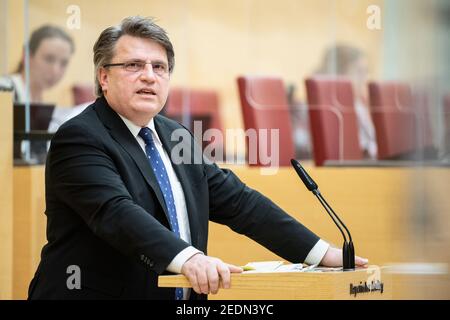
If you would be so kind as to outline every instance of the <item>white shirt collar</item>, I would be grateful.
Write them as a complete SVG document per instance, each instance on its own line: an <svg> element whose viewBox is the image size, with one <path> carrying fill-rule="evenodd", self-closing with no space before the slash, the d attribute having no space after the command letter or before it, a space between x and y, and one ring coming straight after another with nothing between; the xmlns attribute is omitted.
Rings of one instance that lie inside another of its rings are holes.
<svg viewBox="0 0 450 320"><path fill-rule="evenodd" d="M134 137L137 138L142 127L139 126L135 124L131 121L118 113L117 113L123 121ZM152 118L149 122L146 127L148 127L152 132L154 138L156 138L158 143L162 144L156 131L154 123L154 118Z"/></svg>

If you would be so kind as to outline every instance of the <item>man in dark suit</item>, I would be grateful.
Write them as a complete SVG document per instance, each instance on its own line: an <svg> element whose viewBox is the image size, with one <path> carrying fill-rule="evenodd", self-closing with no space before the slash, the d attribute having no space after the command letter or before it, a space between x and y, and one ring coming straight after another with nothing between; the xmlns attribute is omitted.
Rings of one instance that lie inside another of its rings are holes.
<svg viewBox="0 0 450 320"><path fill-rule="evenodd" d="M52 140L46 167L46 207L48 244L43 248L41 261L29 289L30 299L197 299L218 291L220 281L225 289L230 286L230 273L242 270L206 254L209 220L227 225L236 232L246 235L289 261L315 263L333 266L341 265L341 251L331 247L261 194L249 188L232 173L204 160L196 164L190 145L194 144L192 136L181 141L171 139L173 132L190 133L181 125L158 114L164 105L168 95L170 75L174 65L173 48L164 30L147 18L131 17L123 20L119 26L105 29L94 46L94 59L98 99L81 114L61 126ZM194 290L157 288L157 276L165 272L182 273L190 280ZM174 161L172 152L176 146L187 152L188 164ZM368 262L357 257L358 266Z"/></svg>

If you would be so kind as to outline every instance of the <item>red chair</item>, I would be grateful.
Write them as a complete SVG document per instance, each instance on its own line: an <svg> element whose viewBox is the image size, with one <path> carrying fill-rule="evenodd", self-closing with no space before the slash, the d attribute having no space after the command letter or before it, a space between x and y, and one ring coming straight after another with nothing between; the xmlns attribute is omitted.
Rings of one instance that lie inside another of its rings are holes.
<svg viewBox="0 0 450 320"><path fill-rule="evenodd" d="M247 142L247 160L250 165L264 166L268 165L264 159L261 159L261 154L273 156L270 142L271 140L271 129L275 129L279 130L279 139L278 143L279 155L278 161L280 166L290 166L290 160L295 157L295 148L293 140L291 122L288 103L284 85L281 79L273 77L244 77L237 78L238 87L245 129L256 129L256 133L258 137L257 145L250 146ZM262 129L267 129L267 141L261 140L259 135Z"/></svg>
<svg viewBox="0 0 450 320"><path fill-rule="evenodd" d="M192 131L194 131L194 122L201 121L202 129L202 134L209 129L219 129L225 136L219 105L219 100L217 92L213 90L199 89L172 88L169 93L168 99L164 109L164 114L168 117L178 121L182 123ZM209 145L216 150L222 150L223 154L225 154L224 146L221 140L203 141L203 135L198 141L204 148ZM222 157L215 158L213 157L212 161L223 161Z"/></svg>
<svg viewBox="0 0 450 320"><path fill-rule="evenodd" d="M450 94L447 94L444 98L444 106L445 114L450 114Z"/></svg>
<svg viewBox="0 0 450 320"><path fill-rule="evenodd" d="M89 102L93 102L96 98L94 92L94 85L90 84L74 84L72 88L73 97L75 106L76 105L78 105Z"/></svg>
<svg viewBox="0 0 450 320"><path fill-rule="evenodd" d="M450 94L449 94L444 97L444 109L445 129L445 150L446 154L450 155Z"/></svg>
<svg viewBox="0 0 450 320"><path fill-rule="evenodd" d="M183 112L187 112L189 116L196 117L204 116L209 118L209 128L214 128L223 131L223 126L222 124L219 106L219 100L217 92L213 90L198 89L171 88L165 108L165 114L169 117L173 117L182 119Z"/></svg>
<svg viewBox="0 0 450 320"><path fill-rule="evenodd" d="M404 83L394 82L371 82L369 85L369 98L372 117L376 131L378 150L378 159L407 159L413 155L419 150L433 147L432 137L428 111L427 98L426 94L416 94L414 98L410 86Z"/></svg>
<svg viewBox="0 0 450 320"><path fill-rule="evenodd" d="M310 119L310 125L312 138L314 161L317 166L322 166L328 160L359 160L363 159L363 154L359 142L358 126L357 117L354 108L354 96L351 82L344 78L330 77L323 76L306 79L305 81Z"/></svg>

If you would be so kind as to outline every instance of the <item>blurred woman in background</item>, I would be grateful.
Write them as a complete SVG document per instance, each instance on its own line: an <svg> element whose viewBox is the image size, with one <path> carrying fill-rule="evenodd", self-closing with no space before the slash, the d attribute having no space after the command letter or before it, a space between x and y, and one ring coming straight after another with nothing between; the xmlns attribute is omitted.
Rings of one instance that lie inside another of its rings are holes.
<svg viewBox="0 0 450 320"><path fill-rule="evenodd" d="M323 58L321 66L318 71L317 74L344 76L349 78L352 82L354 96L355 110L357 116L359 127L359 142L366 158L376 159L377 153L377 148L375 131L368 105L367 80L368 74L368 61L366 55L359 49L346 45L337 45L327 50Z"/></svg>
<svg viewBox="0 0 450 320"><path fill-rule="evenodd" d="M49 25L44 25L34 31L31 36L28 43L29 53L29 94L27 97L26 84L25 54L23 54L18 67L15 73L0 78L0 88L5 88L14 92L14 104L25 104L27 100L31 103L43 103L43 95L44 91L53 87L61 80L64 75L71 57L74 51L74 43L71 37L64 31L57 27ZM17 159L22 159L29 148L30 152L30 162L32 158L37 163L44 163L46 156L48 144L46 141L41 141L15 140L14 145L14 157Z"/></svg>
<svg viewBox="0 0 450 320"><path fill-rule="evenodd" d="M30 55L29 60L29 77L30 81L29 86L29 100L33 103L39 103L43 102L43 92L48 89L56 85L63 77L70 59L75 49L73 40L65 31L60 28L49 25L44 25L33 32L28 43ZM4 77L0 78L0 86L10 88L14 90L14 101L17 103L25 103L26 99L25 80L25 54L23 54L21 61L15 73Z"/></svg>

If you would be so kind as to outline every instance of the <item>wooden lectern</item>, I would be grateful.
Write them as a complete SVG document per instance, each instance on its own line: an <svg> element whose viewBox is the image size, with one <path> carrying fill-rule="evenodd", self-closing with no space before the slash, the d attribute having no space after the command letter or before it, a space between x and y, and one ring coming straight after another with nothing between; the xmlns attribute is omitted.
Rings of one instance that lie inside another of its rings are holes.
<svg viewBox="0 0 450 320"><path fill-rule="evenodd" d="M221 289L217 295L209 295L209 299L231 299L235 300L246 299L296 300L301 299L313 300L334 299L392 299L392 288L390 276L384 269L376 266L371 266L366 269L358 269L354 271L297 272L261 273L245 272L241 274L232 274L231 283L231 289ZM159 276L158 287L191 287L187 279L182 275Z"/></svg>

